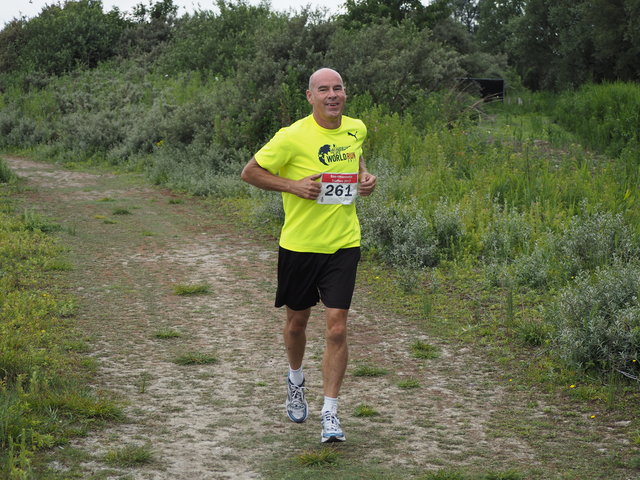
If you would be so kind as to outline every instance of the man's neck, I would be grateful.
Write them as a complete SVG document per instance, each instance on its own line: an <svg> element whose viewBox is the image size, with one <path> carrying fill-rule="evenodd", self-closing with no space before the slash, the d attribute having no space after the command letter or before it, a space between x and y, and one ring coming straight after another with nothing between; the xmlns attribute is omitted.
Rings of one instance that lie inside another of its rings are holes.
<svg viewBox="0 0 640 480"><path fill-rule="evenodd" d="M333 119L324 119L318 118L314 112L313 116L316 123L323 128L328 129L338 129L341 125L342 115Z"/></svg>

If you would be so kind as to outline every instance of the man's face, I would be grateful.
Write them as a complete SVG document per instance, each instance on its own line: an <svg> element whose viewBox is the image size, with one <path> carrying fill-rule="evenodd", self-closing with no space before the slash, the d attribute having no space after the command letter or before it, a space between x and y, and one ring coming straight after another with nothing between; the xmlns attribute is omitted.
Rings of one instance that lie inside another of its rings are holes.
<svg viewBox="0 0 640 480"><path fill-rule="evenodd" d="M313 75L311 80L310 89L306 92L308 101L312 105L314 118L319 125L323 127L332 129L340 126L341 118L346 102L346 92L341 77L336 71L325 69L317 72Z"/></svg>

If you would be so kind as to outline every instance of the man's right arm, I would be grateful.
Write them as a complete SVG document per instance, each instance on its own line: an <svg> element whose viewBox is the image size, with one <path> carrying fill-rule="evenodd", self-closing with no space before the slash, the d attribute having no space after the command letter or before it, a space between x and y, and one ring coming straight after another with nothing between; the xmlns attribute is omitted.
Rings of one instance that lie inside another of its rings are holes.
<svg viewBox="0 0 640 480"><path fill-rule="evenodd" d="M316 180L320 178L321 174L316 174L297 180L288 179L273 174L259 165L253 156L245 166L241 174L241 179L248 183L261 189L274 191L291 193L304 199L314 200L318 197L321 188L319 183Z"/></svg>

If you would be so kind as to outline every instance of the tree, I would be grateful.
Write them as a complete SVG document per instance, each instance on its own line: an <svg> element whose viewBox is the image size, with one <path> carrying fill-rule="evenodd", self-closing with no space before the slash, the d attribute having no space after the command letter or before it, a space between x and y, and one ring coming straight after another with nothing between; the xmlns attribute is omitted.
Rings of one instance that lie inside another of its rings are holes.
<svg viewBox="0 0 640 480"><path fill-rule="evenodd" d="M16 62L18 70L40 72L50 75L58 75L81 66L92 68L102 61L109 59L116 54L120 37L127 24L117 10L104 14L101 0L78 0L76 1L67 1L64 5L54 4L44 7L38 16L26 22L21 35L21 44L18 49Z"/></svg>
<svg viewBox="0 0 640 480"><path fill-rule="evenodd" d="M452 49L433 41L431 31L427 28L419 29L409 21L395 26L389 20L368 25L358 30L338 30L331 40L332 44L327 56L328 64L342 73L348 90L361 93L368 92L375 103L389 105L393 110L401 111L425 91L436 90L444 86L452 79L464 73L459 64L460 57Z"/></svg>

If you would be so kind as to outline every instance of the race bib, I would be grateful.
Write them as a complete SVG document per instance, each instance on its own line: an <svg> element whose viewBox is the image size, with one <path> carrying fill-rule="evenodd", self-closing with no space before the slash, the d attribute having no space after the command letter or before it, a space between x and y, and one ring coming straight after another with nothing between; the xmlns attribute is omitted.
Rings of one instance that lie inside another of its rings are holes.
<svg viewBox="0 0 640 480"><path fill-rule="evenodd" d="M320 194L316 200L318 204L337 204L348 205L352 203L357 196L358 186L358 173L323 173L321 179L321 190Z"/></svg>

